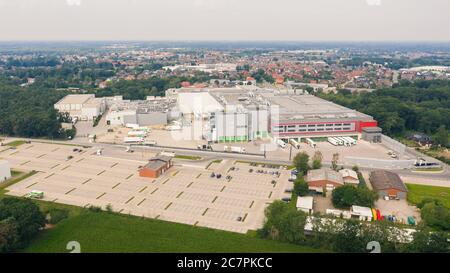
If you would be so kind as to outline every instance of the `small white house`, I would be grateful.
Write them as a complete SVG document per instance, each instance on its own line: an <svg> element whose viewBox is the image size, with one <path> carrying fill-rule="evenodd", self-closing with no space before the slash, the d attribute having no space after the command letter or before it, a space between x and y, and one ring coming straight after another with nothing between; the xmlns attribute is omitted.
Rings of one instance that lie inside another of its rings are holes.
<svg viewBox="0 0 450 273"><path fill-rule="evenodd" d="M313 212L313 198L312 196L308 196L302 197L299 196L297 200L296 206L297 210L300 210L306 212L304 213L312 214Z"/></svg>
<svg viewBox="0 0 450 273"><path fill-rule="evenodd" d="M0 160L0 182L3 182L11 178L11 170L9 162L5 160Z"/></svg>
<svg viewBox="0 0 450 273"><path fill-rule="evenodd" d="M343 169L338 172L341 173L345 184L349 184L358 185L360 181L359 182L358 174L354 171L350 169Z"/></svg>
<svg viewBox="0 0 450 273"><path fill-rule="evenodd" d="M372 210L372 208L353 205L350 212L352 218L357 219L363 221L371 221L373 217Z"/></svg>

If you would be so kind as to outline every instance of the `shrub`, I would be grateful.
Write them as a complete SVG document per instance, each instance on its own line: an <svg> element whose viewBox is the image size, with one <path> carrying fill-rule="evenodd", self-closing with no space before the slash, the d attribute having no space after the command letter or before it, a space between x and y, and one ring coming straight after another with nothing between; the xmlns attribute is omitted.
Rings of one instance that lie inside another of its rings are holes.
<svg viewBox="0 0 450 273"><path fill-rule="evenodd" d="M299 196L306 196L309 192L309 187L307 183L305 181L301 176L299 176L294 183L294 192Z"/></svg>
<svg viewBox="0 0 450 273"><path fill-rule="evenodd" d="M352 185L344 185L333 190L332 195L332 201L333 205L337 208L348 208L353 205L356 205L368 207L373 207L375 201L378 197L377 193L365 187L356 187Z"/></svg>
<svg viewBox="0 0 450 273"><path fill-rule="evenodd" d="M58 223L62 220L67 218L69 214L69 213L67 210L55 208L51 208L47 213L47 215L49 215L48 223L53 225Z"/></svg>
<svg viewBox="0 0 450 273"><path fill-rule="evenodd" d="M91 207L90 205L88 209L90 210L89 211L97 213L102 211L102 208L100 207L91 205Z"/></svg>

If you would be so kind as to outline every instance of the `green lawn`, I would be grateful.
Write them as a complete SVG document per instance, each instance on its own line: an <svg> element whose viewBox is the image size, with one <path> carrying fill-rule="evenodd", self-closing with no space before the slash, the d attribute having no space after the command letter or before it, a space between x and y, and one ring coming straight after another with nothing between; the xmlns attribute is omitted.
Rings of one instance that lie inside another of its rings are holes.
<svg viewBox="0 0 450 273"><path fill-rule="evenodd" d="M65 248L68 241L78 241L81 245L81 252L322 252L313 248L257 238L253 236L198 227L125 215L114 214L105 212L97 213L83 210L77 212L69 218L61 222L53 228L42 233L24 252L68 252Z"/></svg>
<svg viewBox="0 0 450 273"><path fill-rule="evenodd" d="M2 198L6 192L7 191L6 188L27 178L37 173L36 171L32 171L28 173L24 173L19 171L13 170L11 171L12 177L6 181L1 183L0 186L0 198Z"/></svg>
<svg viewBox="0 0 450 273"><path fill-rule="evenodd" d="M450 208L450 187L443 187L431 186L411 184L406 184L408 191L408 200L410 203L417 204L421 202L421 200L427 197L431 198L438 199L447 207Z"/></svg>
<svg viewBox="0 0 450 273"><path fill-rule="evenodd" d="M173 158L179 159L194 160L199 160L202 158L198 156L194 156L180 155L175 155L175 157Z"/></svg>
<svg viewBox="0 0 450 273"><path fill-rule="evenodd" d="M4 145L12 147L17 147L26 143L26 141L21 140L18 140L10 142Z"/></svg>

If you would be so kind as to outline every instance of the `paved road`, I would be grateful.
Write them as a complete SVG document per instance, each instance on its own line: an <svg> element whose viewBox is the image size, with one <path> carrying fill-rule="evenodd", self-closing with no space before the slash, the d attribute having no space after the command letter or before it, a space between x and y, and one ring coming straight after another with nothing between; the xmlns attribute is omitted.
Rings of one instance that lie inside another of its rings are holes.
<svg viewBox="0 0 450 273"><path fill-rule="evenodd" d="M218 159L225 159L250 160L270 164L291 164L291 161L275 160L265 158L263 154L247 154L229 153L218 151L203 151L184 148L151 146L133 146L133 149L138 152L142 150L157 152L165 151L168 152L173 152L185 155L200 156L202 157L202 161L206 161ZM444 165L444 172L436 173L425 173L413 172L410 170L389 170L396 173L403 177L405 177L412 181L427 183L425 180L429 180L436 181L435 184L450 187L450 172L448 166ZM97 143L87 143L84 141L79 142L75 140L68 142L62 141L42 140L24 139L27 140L36 141L59 144L86 145L106 149L104 148L113 149L126 149L128 145ZM360 167L360 170L369 172L375 169L372 168ZM323 162L323 166L330 166L331 162ZM408 150L408 152L421 155L415 151ZM350 168L353 166L344 166Z"/></svg>

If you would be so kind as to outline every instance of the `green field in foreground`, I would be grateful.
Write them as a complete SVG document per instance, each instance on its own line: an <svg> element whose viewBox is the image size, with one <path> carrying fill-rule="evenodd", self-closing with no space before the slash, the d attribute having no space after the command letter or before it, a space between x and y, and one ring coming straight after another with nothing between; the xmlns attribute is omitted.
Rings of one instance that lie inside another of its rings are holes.
<svg viewBox="0 0 450 273"><path fill-rule="evenodd" d="M65 245L70 241L78 241L81 245L81 252L320 252L317 249L258 238L247 235L168 222L106 212L97 213L84 210L78 214L62 221L53 228L42 233L24 252L68 252Z"/></svg>
<svg viewBox="0 0 450 273"><path fill-rule="evenodd" d="M450 188L446 187L428 186L424 185L410 184L406 184L408 191L408 200L410 203L417 204L421 202L425 198L432 198L440 200L446 207L450 208Z"/></svg>

